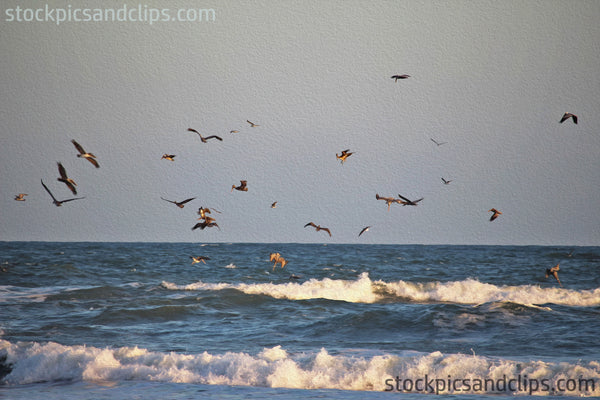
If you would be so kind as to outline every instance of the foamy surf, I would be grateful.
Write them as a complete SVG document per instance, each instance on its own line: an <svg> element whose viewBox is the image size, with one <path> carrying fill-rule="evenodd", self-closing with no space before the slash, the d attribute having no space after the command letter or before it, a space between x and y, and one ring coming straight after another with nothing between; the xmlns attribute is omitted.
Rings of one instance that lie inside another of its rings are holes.
<svg viewBox="0 0 600 400"><path fill-rule="evenodd" d="M573 290L561 288L544 288L533 285L509 286L499 286L472 279L450 282L429 282L425 283L404 281L386 282L380 280L372 281L367 273L363 272L355 280L311 279L301 283L292 282L286 283L255 283L251 284L207 283L201 281L185 285L179 285L168 282L162 282L163 287L170 290L206 290L215 291L227 289L235 289L247 294L259 294L276 298L293 300L324 299L360 303L372 303L384 301L401 301L425 303L430 302L438 302L474 305L497 302L511 302L534 307L541 304L553 304L571 306L600 306L600 288L592 290Z"/></svg>
<svg viewBox="0 0 600 400"><path fill-rule="evenodd" d="M367 391L396 391L420 393L531 394L543 395L564 394L591 396L600 395L600 363L595 361L575 364L565 362L553 363L536 360L522 361L461 354L424 353L408 352L399 355L389 354L367 355L341 354L333 355L323 348L319 352L290 354L280 346L265 349L256 355L231 352L223 354L186 354L154 352L136 347L102 348L83 346L66 346L56 343L12 343L0 340L0 358L4 365L5 376L0 377L2 384L18 385L57 381L88 382L151 381L159 382L309 389L333 389Z"/></svg>

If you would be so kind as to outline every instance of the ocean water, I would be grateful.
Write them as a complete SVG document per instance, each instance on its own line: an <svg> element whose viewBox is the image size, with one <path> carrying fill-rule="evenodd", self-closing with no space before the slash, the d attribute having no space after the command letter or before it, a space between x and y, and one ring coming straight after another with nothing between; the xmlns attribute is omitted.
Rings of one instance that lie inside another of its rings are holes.
<svg viewBox="0 0 600 400"><path fill-rule="evenodd" d="M600 396L600 247L263 244L0 242L0 398L23 399L139 398L144 399L213 399L296 398L307 399L422 398L423 394L446 394L465 399L506 396ZM269 262L270 252L280 252L289 262L283 269ZM553 277L545 279L545 269L560 263L561 286ZM192 264L190 256L208 256L206 263Z"/></svg>

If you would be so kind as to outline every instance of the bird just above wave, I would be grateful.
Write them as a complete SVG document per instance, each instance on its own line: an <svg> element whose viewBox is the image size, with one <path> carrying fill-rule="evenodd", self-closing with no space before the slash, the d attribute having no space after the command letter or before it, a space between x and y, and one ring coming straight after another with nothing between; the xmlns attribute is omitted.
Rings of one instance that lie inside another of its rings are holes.
<svg viewBox="0 0 600 400"><path fill-rule="evenodd" d="M274 271L278 263L282 265L281 266L282 270L287 263L287 260L283 257L282 257L280 253L271 253L270 256L270 261L273 262L274 262L273 267L273 271Z"/></svg>
<svg viewBox="0 0 600 400"><path fill-rule="evenodd" d="M551 268L547 268L545 272L545 277L547 278L551 276L553 276L557 281L562 288L562 284L558 276L558 272L560 269L559 264L557 264L557 265Z"/></svg>

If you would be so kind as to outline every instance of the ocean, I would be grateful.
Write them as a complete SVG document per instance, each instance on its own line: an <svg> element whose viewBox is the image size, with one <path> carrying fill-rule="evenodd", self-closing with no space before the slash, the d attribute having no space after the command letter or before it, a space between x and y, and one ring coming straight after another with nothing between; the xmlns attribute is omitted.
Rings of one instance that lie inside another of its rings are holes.
<svg viewBox="0 0 600 400"><path fill-rule="evenodd" d="M0 399L262 399L266 398L321 399L423 399L422 394L446 394L458 399L543 396L600 396L600 247L313 244L184 243L0 242ZM285 268L273 267L268 254L278 251L288 262ZM545 270L560 263L559 280L545 277ZM208 256L206 263L192 263L192 256Z"/></svg>

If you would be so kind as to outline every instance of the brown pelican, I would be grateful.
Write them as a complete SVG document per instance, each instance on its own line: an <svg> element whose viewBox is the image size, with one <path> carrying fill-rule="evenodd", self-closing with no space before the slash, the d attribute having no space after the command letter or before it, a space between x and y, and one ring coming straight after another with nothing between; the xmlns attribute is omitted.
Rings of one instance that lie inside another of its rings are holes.
<svg viewBox="0 0 600 400"><path fill-rule="evenodd" d="M569 112L564 113L564 114L559 122L562 123L567 120L567 119L572 118L574 124L576 124L578 123L578 119L577 115L573 114Z"/></svg>
<svg viewBox="0 0 600 400"><path fill-rule="evenodd" d="M195 198L189 198L184 200L180 202L169 200L161 197L162 200L172 203L176 205L180 208L184 208L184 205Z"/></svg>
<svg viewBox="0 0 600 400"><path fill-rule="evenodd" d="M490 218L490 221L494 221L498 216L502 214L502 213L494 208L491 209L487 211L489 212L493 212L493 213Z"/></svg>
<svg viewBox="0 0 600 400"><path fill-rule="evenodd" d="M326 232L329 234L330 238L332 235L329 229L328 228L322 227L319 225L314 224L313 222L309 222L303 227L311 226L315 228L317 232L321 230L327 231Z"/></svg>
<svg viewBox="0 0 600 400"><path fill-rule="evenodd" d="M79 154L77 154L77 157L84 158L88 160L91 163L97 168L99 168L99 165L95 158L97 157L94 154L86 152L80 144L74 140L71 141L77 150L78 150Z"/></svg>
<svg viewBox="0 0 600 400"><path fill-rule="evenodd" d="M170 161L174 161L174 158L177 156L172 154L166 154L165 152L161 158L161 159L165 159Z"/></svg>
<svg viewBox="0 0 600 400"><path fill-rule="evenodd" d="M340 160L341 160L341 164L343 164L349 156L353 154L349 149L348 149L341 151L341 155L338 155L336 152L336 158Z"/></svg>
<svg viewBox="0 0 600 400"><path fill-rule="evenodd" d="M366 227L362 229L358 235L360 237L363 233L368 231L369 230L371 226L366 226Z"/></svg>
<svg viewBox="0 0 600 400"><path fill-rule="evenodd" d="M84 197L75 198L67 199L60 201L57 200L50 191L47 187L43 182L43 180L41 180L42 185L49 194L53 200L53 204L54 204L58 207L62 206L63 203L69 202L74 200L83 199Z"/></svg>
<svg viewBox="0 0 600 400"><path fill-rule="evenodd" d="M276 201L271 204L271 208L276 208L278 202Z"/></svg>
<svg viewBox="0 0 600 400"><path fill-rule="evenodd" d="M220 141L224 140L220 137L216 135L213 135L204 137L196 130L192 128L188 128L188 131L192 132L197 133L203 143L207 143L207 140L210 139L214 138Z"/></svg>
<svg viewBox="0 0 600 400"><path fill-rule="evenodd" d="M211 212L211 210L217 212L217 213L221 213L221 212L213 208L208 208L200 207L197 212L201 217L201 219L205 219L207 217L206 214L210 214Z"/></svg>
<svg viewBox="0 0 600 400"><path fill-rule="evenodd" d="M204 221L202 222L196 223L192 228L192 230L199 228L202 230L203 230L208 227L217 227L220 231L220 228L216 222L208 222Z"/></svg>
<svg viewBox="0 0 600 400"><path fill-rule="evenodd" d="M545 277L548 278L549 276L553 276L558 282L561 287L562 287L562 283L560 281L558 277L558 271L560 270L559 265L558 263L557 265L551 268L545 270Z"/></svg>
<svg viewBox="0 0 600 400"><path fill-rule="evenodd" d="M248 120L246 122L250 124L251 127L257 127L261 125L258 125Z"/></svg>
<svg viewBox="0 0 600 400"><path fill-rule="evenodd" d="M58 161L58 168L60 176L60 177L56 179L61 182L64 182L69 188L73 194L77 194L77 192L76 187L75 189L76 184L72 179L67 177L66 171L62 164Z"/></svg>
<svg viewBox="0 0 600 400"><path fill-rule="evenodd" d="M190 257L192 260L192 264L194 264L202 262L202 263L206 264L205 260L210 260L210 258L205 256L197 256L199 257L190 256Z"/></svg>
<svg viewBox="0 0 600 400"><path fill-rule="evenodd" d="M240 185L236 187L235 185L232 185L232 187L231 191L235 190L233 189L240 191L248 191L247 185L247 181L245 180L241 180L240 183Z"/></svg>
<svg viewBox="0 0 600 400"><path fill-rule="evenodd" d="M386 202L388 207L388 212L390 209L391 204L395 203L399 203L402 204L402 201L399 199L394 198L390 197L382 197L377 194L376 195L376 199L378 200L382 200Z"/></svg>
<svg viewBox="0 0 600 400"><path fill-rule="evenodd" d="M28 194L24 193L20 193L15 196L14 200L19 201L26 201L26 198L25 200L24 196L28 196Z"/></svg>
<svg viewBox="0 0 600 400"><path fill-rule="evenodd" d="M274 261L273 269L274 271L276 266L279 262L281 264L281 268L285 268L283 267L287 264L287 260L286 259L282 257L280 253L271 253L270 256L270 261L272 262Z"/></svg>
<svg viewBox="0 0 600 400"><path fill-rule="evenodd" d="M411 206L415 206L419 205L417 203L424 199L422 198L412 201L403 196L399 194L398 196L401 198L401 204L404 206L408 205Z"/></svg>
<svg viewBox="0 0 600 400"><path fill-rule="evenodd" d="M239 131L237 130L231 130L230 133L239 133Z"/></svg>
<svg viewBox="0 0 600 400"><path fill-rule="evenodd" d="M429 139L436 144L438 146L440 146L447 143L448 142L439 142L433 139L433 138Z"/></svg>
<svg viewBox="0 0 600 400"><path fill-rule="evenodd" d="M399 79L406 79L410 77L410 75L404 74L400 75L395 75L391 76L391 79L395 79L396 82Z"/></svg>

